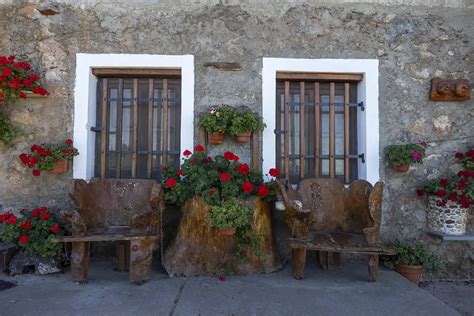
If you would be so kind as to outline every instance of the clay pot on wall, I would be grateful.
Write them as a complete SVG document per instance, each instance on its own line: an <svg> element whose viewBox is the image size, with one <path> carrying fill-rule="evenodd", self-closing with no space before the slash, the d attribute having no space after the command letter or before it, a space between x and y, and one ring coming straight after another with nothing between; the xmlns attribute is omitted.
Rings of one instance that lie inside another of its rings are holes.
<svg viewBox="0 0 474 316"><path fill-rule="evenodd" d="M239 135L235 135L234 137L234 141L240 143L245 143L249 142L251 134L251 132L247 132Z"/></svg>
<svg viewBox="0 0 474 316"><path fill-rule="evenodd" d="M208 140L210 144L216 145L221 144L224 138L224 133L222 132L215 132L217 133L212 132L208 132Z"/></svg>
<svg viewBox="0 0 474 316"><path fill-rule="evenodd" d="M67 171L68 161L67 159L63 159L59 161L58 160L56 167L50 172L57 174L65 173Z"/></svg>
<svg viewBox="0 0 474 316"><path fill-rule="evenodd" d="M407 279L411 282L417 285L420 283L422 275L423 270L423 266L419 265L414 266L408 265L399 264L395 266L395 271L397 272Z"/></svg>
<svg viewBox="0 0 474 316"><path fill-rule="evenodd" d="M219 232L221 236L231 236L235 235L236 229L234 228L227 228L223 229L220 229Z"/></svg>
<svg viewBox="0 0 474 316"><path fill-rule="evenodd" d="M392 167L395 171L402 172L407 172L409 169L409 165L407 164L403 164L405 165L392 165Z"/></svg>

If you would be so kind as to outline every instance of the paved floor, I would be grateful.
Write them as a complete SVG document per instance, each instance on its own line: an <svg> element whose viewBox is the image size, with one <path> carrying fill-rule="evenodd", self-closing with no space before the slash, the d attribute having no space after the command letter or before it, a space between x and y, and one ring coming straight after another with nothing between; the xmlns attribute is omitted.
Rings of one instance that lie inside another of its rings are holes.
<svg viewBox="0 0 474 316"><path fill-rule="evenodd" d="M27 275L18 276L14 278L2 277L3 279L16 281L19 285L11 289L0 292L0 315L191 315L418 315L459 315L459 313L423 289L413 285L394 272L385 270L381 271L379 281L375 283L366 282L366 266L361 264L346 264L339 270L322 271L308 263L305 280L299 281L291 278L289 266L281 271L270 274L260 274L237 277L226 277L226 281L220 281L215 277L169 278L165 275L156 272L152 280L141 286L129 284L126 273L114 272L108 262L93 262L91 267L89 284L79 285L72 282L68 273L47 276Z"/></svg>
<svg viewBox="0 0 474 316"><path fill-rule="evenodd" d="M447 304L451 306L459 312L464 316L474 316L474 281L467 281L445 282L442 281L438 282L423 282L422 287L436 297Z"/></svg>

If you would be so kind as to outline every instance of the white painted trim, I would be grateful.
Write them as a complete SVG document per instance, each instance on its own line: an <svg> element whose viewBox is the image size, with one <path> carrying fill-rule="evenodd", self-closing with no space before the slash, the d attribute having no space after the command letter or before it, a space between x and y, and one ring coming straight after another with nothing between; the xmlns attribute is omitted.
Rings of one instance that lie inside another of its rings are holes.
<svg viewBox="0 0 474 316"><path fill-rule="evenodd" d="M378 69L379 63L377 59L299 59L277 58L263 58L262 81L262 93L263 117L267 127L263 133L263 171L265 172L276 165L275 148L275 131L276 77L277 71L346 73L360 73L364 75L364 79L358 86L358 95L359 101L364 101L365 111L358 110L358 143L360 152L365 152L365 164L359 162L359 178L365 179L373 184L380 179L379 170L380 159L379 154L379 87L378 82L379 74Z"/></svg>
<svg viewBox="0 0 474 316"><path fill-rule="evenodd" d="M94 176L95 138L96 134L90 130L90 126L95 126L96 116L96 91L97 79L91 72L93 67L123 67L146 68L160 68L181 69L181 134L180 138L181 148L193 148L194 136L194 55L157 55L135 54L86 54L78 53L76 57L76 74L74 96L74 142L79 151L80 155L74 158L73 173L73 178L89 180Z"/></svg>

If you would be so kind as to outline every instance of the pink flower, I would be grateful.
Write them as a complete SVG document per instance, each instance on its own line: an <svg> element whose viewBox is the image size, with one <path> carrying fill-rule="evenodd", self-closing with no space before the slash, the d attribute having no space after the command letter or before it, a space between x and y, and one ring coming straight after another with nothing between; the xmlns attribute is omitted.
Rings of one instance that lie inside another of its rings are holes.
<svg viewBox="0 0 474 316"><path fill-rule="evenodd" d="M411 153L412 158L415 160L419 160L421 157L421 153L417 151L415 151Z"/></svg>

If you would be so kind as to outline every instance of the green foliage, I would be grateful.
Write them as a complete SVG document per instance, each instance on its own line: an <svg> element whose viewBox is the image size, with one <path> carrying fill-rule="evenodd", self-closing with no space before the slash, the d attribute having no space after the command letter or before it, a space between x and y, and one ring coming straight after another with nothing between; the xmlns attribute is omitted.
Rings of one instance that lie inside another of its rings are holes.
<svg viewBox="0 0 474 316"><path fill-rule="evenodd" d="M0 241L15 243L20 248L42 257L52 257L57 255L62 246L60 243L55 243L51 242L51 238L56 234L58 234L61 230L54 218L52 214L48 212L46 208L39 208L25 214L22 218L18 218L10 212L0 215Z"/></svg>
<svg viewBox="0 0 474 316"><path fill-rule="evenodd" d="M229 131L233 136L241 135L248 132L261 131L265 126L261 117L255 113L248 111L243 112L235 112L232 118L230 127Z"/></svg>
<svg viewBox="0 0 474 316"><path fill-rule="evenodd" d="M0 142L1 142L7 146L11 146L12 145L14 140L19 134L19 129L14 126L11 122L10 120L4 112L0 110Z"/></svg>
<svg viewBox="0 0 474 316"><path fill-rule="evenodd" d="M394 245L394 248L396 252L396 256L384 257L383 259L386 266L392 268L396 265L400 264L407 265L420 265L429 270L434 271L438 270L440 266L440 262L438 258L429 252L425 246L420 244L417 244L413 246L409 244L396 241Z"/></svg>
<svg viewBox="0 0 474 316"><path fill-rule="evenodd" d="M209 111L201 117L198 124L200 128L204 128L206 131L215 133L219 132L224 133L229 129L230 123L234 114L235 110L234 108L223 104L217 107L211 107Z"/></svg>
<svg viewBox="0 0 474 316"><path fill-rule="evenodd" d="M403 145L391 145L386 148L386 153L388 161L393 165L410 165L421 162L425 156L425 149L422 145L414 144L407 144Z"/></svg>
<svg viewBox="0 0 474 316"><path fill-rule="evenodd" d="M251 216L251 211L248 207L244 207L241 202L241 201L236 198L230 198L218 206L212 206L209 215L209 221L212 226L218 229L233 228L239 229L248 225L250 214Z"/></svg>

